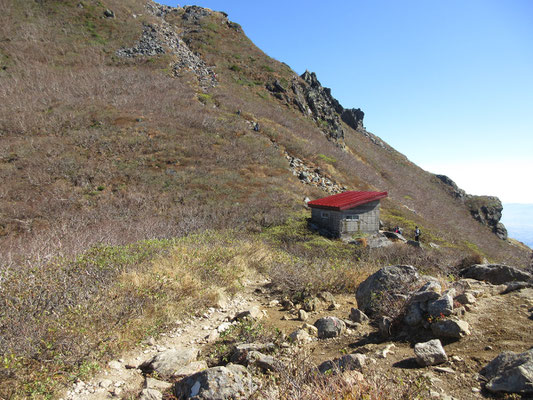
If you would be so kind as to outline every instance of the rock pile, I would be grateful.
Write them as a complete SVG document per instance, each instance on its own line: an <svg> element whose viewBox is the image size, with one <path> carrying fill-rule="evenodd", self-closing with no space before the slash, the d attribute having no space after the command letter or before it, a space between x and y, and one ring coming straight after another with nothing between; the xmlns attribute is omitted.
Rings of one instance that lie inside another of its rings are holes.
<svg viewBox="0 0 533 400"><path fill-rule="evenodd" d="M382 335L386 336L391 333L393 325L399 325L405 328L430 328L434 336L442 338L453 338L458 339L470 334L468 323L459 319L456 314L460 314L465 308L457 309L453 306L461 301L470 302L475 300L473 294L466 292L457 297L455 288L443 291L440 284L435 278L427 276L421 277L414 266L394 266L384 267L365 280L357 289L356 297L359 308L364 312L379 319ZM418 282L425 281L423 285Z"/></svg>
<svg viewBox="0 0 533 400"><path fill-rule="evenodd" d="M285 152L285 156L289 163L289 168L293 175L298 177L302 183L314 186L328 193L336 194L345 191L347 188L338 184L333 180L325 175L319 168L313 168L308 166L300 159L292 156Z"/></svg>
<svg viewBox="0 0 533 400"><path fill-rule="evenodd" d="M150 1L146 7L152 14L161 18L160 24L153 24L145 23L143 27L143 31L139 40L136 45L130 48L121 48L115 52L120 57L125 57L129 58L154 56L164 54L172 54L177 60L172 67L174 75L178 76L185 71L192 71L196 76L201 87L206 90L217 85L216 75L211 67L208 67L200 57L191 51L172 26L163 19L168 14L176 11L178 9L167 6L158 5ZM196 18L198 13L195 6L186 7L183 16L192 19Z"/></svg>

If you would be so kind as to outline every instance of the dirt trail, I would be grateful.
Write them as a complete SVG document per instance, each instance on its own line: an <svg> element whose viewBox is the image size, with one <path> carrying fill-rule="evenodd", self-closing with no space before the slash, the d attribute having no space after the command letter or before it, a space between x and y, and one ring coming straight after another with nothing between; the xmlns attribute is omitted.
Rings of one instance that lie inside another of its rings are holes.
<svg viewBox="0 0 533 400"><path fill-rule="evenodd" d="M259 287L265 285L266 281L258 280L246 285L241 293L237 295L220 308L210 308L203 315L178 322L176 328L166 333L161 334L157 340L151 339L142 345L124 354L117 360L113 360L97 375L88 382L79 381L63 396L63 400L101 400L113 398L120 398L126 393L138 393L144 384L144 377L137 367L143 362L161 351L179 347L192 347L201 348L209 342L208 337L213 334L222 323L234 317L237 312L254 306L260 306L259 297L253 293Z"/></svg>

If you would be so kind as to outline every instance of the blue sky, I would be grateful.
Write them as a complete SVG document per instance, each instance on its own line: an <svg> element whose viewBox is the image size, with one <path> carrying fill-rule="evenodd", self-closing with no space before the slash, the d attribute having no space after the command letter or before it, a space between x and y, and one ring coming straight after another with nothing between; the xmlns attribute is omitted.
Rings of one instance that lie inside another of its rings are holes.
<svg viewBox="0 0 533 400"><path fill-rule="evenodd" d="M504 202L533 203L533 188L528 179L533 167L533 1L527 0L405 0L303 1L197 0L194 4L228 13L231 20L240 24L253 42L270 56L289 64L299 75L307 69L316 73L323 86L330 87L343 106L364 109L366 129L379 136L424 169L448 175L469 193L498 195ZM162 3L174 6L185 4L167 0Z"/></svg>

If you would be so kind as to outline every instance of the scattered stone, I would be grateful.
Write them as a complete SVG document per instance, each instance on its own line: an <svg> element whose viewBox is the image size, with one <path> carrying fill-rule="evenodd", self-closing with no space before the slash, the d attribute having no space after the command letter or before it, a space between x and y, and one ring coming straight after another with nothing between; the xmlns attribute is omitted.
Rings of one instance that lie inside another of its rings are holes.
<svg viewBox="0 0 533 400"><path fill-rule="evenodd" d="M481 370L481 374L486 377L488 381L485 386L487 390L495 393L504 392L511 393L528 394L533 393L533 349L530 349L523 353L518 353L507 351L501 353Z"/></svg>
<svg viewBox="0 0 533 400"><path fill-rule="evenodd" d="M302 329L298 329L290 334L289 337L290 341L296 343L307 343L312 341L312 338L307 331Z"/></svg>
<svg viewBox="0 0 533 400"><path fill-rule="evenodd" d="M230 328L231 328L232 324L229 322L223 322L222 324L217 327L217 331L220 333L224 332Z"/></svg>
<svg viewBox="0 0 533 400"><path fill-rule="evenodd" d="M346 326L343 321L336 317L332 316L326 316L328 317L321 318L315 322L315 326L318 330L318 337L322 339L327 338L331 338L336 337L342 334L346 330Z"/></svg>
<svg viewBox="0 0 533 400"><path fill-rule="evenodd" d="M310 335L316 337L318 337L318 329L313 325L312 325L305 323L299 328L303 330L304 330Z"/></svg>
<svg viewBox="0 0 533 400"><path fill-rule="evenodd" d="M378 319L378 326L379 334L384 338L391 336L392 323L392 319L389 317L383 316Z"/></svg>
<svg viewBox="0 0 533 400"><path fill-rule="evenodd" d="M139 400L162 400L163 396L161 392L155 389L143 389L139 397Z"/></svg>
<svg viewBox="0 0 533 400"><path fill-rule="evenodd" d="M320 292L317 297L325 302L329 304L331 304L335 303L335 298L330 292L324 291L322 292Z"/></svg>
<svg viewBox="0 0 533 400"><path fill-rule="evenodd" d="M227 366L219 366L207 369L185 378L177 382L174 387L174 392L177 398L188 398L200 400L217 399L223 400L228 399L248 399L254 391L255 387L250 373L244 366L229 363Z"/></svg>
<svg viewBox="0 0 533 400"><path fill-rule="evenodd" d="M175 370L173 374L171 375L174 377L181 377L188 376L201 371L208 368L206 361L202 360L198 360L200 361L194 361Z"/></svg>
<svg viewBox="0 0 533 400"><path fill-rule="evenodd" d="M135 46L130 48L122 48L116 51L117 56L126 58L154 56L164 54L168 52L176 57L177 61L172 67L173 72L175 76L179 76L185 71L191 71L195 74L200 86L204 89L215 87L218 83L215 72L196 54L190 50L186 43L181 39L175 28L167 22L161 19L160 24L154 24L144 23L143 30L141 37ZM163 12L154 11L155 15L159 14L163 16Z"/></svg>
<svg viewBox="0 0 533 400"><path fill-rule="evenodd" d="M176 370L184 366L197 359L199 352L197 348L192 347L190 348L179 348L165 351L157 354L150 359L142 363L139 367L144 373L149 373L156 372L161 376L172 376Z"/></svg>
<svg viewBox="0 0 533 400"><path fill-rule="evenodd" d="M391 344L387 344L384 348L377 351L376 354L378 358L384 359L390 354L394 354L392 350L393 349L396 347L393 343L389 343Z"/></svg>
<svg viewBox="0 0 533 400"><path fill-rule="evenodd" d="M272 307L276 307L280 305L280 304L279 300L274 299L276 300L271 300L268 305L268 306L272 308Z"/></svg>
<svg viewBox="0 0 533 400"><path fill-rule="evenodd" d="M103 379L99 382L99 386L102 388L106 389L112 386L113 384L112 380L108 379Z"/></svg>
<svg viewBox="0 0 533 400"><path fill-rule="evenodd" d="M455 338L459 339L470 334L469 326L467 322L453 317L452 318L444 320L437 321L431 324L431 329L434 335L438 337Z"/></svg>
<svg viewBox="0 0 533 400"><path fill-rule="evenodd" d="M118 370L122 369L122 365L119 361L113 360L108 363L108 366L112 369Z"/></svg>
<svg viewBox="0 0 533 400"><path fill-rule="evenodd" d="M321 302L318 298L314 297L309 297L304 300L303 305L303 309L308 312L315 311L319 310L321 306Z"/></svg>
<svg viewBox="0 0 533 400"><path fill-rule="evenodd" d="M263 372L280 370L283 366L281 362L277 359L271 356L263 354L257 351L252 351L247 354L246 359L246 366L254 366L264 371Z"/></svg>
<svg viewBox="0 0 533 400"><path fill-rule="evenodd" d="M455 374L456 373L452 368L446 367L438 367L434 368L435 371L441 373Z"/></svg>
<svg viewBox="0 0 533 400"><path fill-rule="evenodd" d="M425 367L433 365L441 364L448 361L448 357L445 352L439 339L433 339L428 342L415 344L415 353L416 361L420 366Z"/></svg>
<svg viewBox="0 0 533 400"><path fill-rule="evenodd" d="M301 308L298 312L298 320L302 321L306 321L308 319L308 315L306 311L302 309Z"/></svg>
<svg viewBox="0 0 533 400"><path fill-rule="evenodd" d="M361 370L365 364L366 360L366 356L358 353L354 353L337 358L333 360L329 360L324 362L318 366L318 370L322 373L327 373L330 371L335 374L339 372L349 371L356 370Z"/></svg>
<svg viewBox="0 0 533 400"><path fill-rule="evenodd" d="M368 316L363 312L360 310L356 308L351 308L350 316L349 317L351 321L362 324L368 322L369 320Z"/></svg>
<svg viewBox="0 0 533 400"><path fill-rule="evenodd" d="M248 318L253 319L261 319L264 315L260 308L256 306L254 306L247 309L239 312L235 315L234 320L239 320Z"/></svg>
<svg viewBox="0 0 533 400"><path fill-rule="evenodd" d="M388 295L393 296L410 294L411 286L419 279L419 275L415 267L403 265L385 267L371 275L363 282L358 287L356 293L356 297L358 308L369 315L377 312L383 296Z"/></svg>
<svg viewBox="0 0 533 400"><path fill-rule="evenodd" d="M167 382L155 379L150 377L146 377L144 384L144 388L147 389L152 389L157 390L162 392L168 389L172 386L172 384Z"/></svg>
<svg viewBox="0 0 533 400"><path fill-rule="evenodd" d="M495 285L503 284L514 281L530 281L533 277L530 273L511 266L496 264L476 264L464 269L459 273L462 277L475 279L477 280L486 281Z"/></svg>
<svg viewBox="0 0 533 400"><path fill-rule="evenodd" d="M460 304L467 305L473 304L476 302L476 298L472 293L468 292L465 292L455 298Z"/></svg>

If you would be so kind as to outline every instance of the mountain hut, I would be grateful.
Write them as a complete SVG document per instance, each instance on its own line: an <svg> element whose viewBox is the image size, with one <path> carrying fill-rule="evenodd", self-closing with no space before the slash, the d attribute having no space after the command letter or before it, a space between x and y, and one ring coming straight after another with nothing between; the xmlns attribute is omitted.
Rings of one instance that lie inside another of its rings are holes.
<svg viewBox="0 0 533 400"><path fill-rule="evenodd" d="M388 192L354 191L347 191L342 193L337 194L311 201L307 203L312 212L311 222L316 225L321 229L325 229L335 237L347 236L360 233L369 234L373 234L378 233L379 229L380 213L380 200L388 196Z"/></svg>

